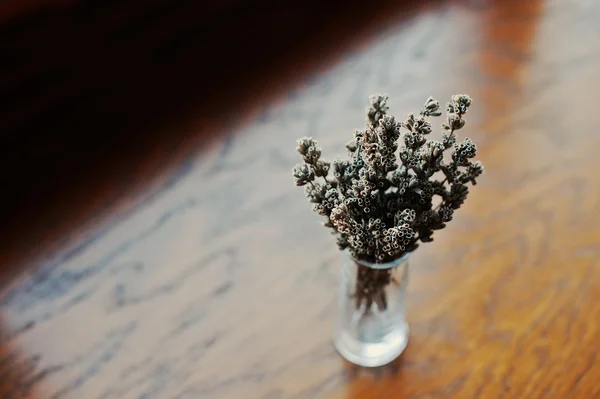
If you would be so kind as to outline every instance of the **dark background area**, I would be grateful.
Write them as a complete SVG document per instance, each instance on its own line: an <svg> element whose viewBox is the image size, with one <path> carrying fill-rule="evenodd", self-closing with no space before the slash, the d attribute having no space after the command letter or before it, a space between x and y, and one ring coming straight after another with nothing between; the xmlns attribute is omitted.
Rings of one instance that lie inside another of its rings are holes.
<svg viewBox="0 0 600 399"><path fill-rule="evenodd" d="M0 149L0 179L3 192L0 209L3 263L17 266L20 259L45 250L44 242L58 236L62 246L74 230L100 219L108 209L129 208L123 198L136 198L138 192L157 190L182 168L183 152L194 153L213 137L227 133L232 127L260 114L262 107L327 66L391 24L428 5L426 1L412 6L407 2L382 1L375 6L357 1L322 2L313 0L282 2L267 0L235 0L213 2L152 0L98 1L26 1L10 0L0 7Z"/></svg>

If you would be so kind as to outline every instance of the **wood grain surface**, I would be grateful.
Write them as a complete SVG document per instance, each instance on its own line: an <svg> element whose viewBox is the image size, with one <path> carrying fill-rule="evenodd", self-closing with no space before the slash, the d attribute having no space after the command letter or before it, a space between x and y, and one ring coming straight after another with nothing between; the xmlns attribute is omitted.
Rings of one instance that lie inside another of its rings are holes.
<svg viewBox="0 0 600 399"><path fill-rule="evenodd" d="M413 16L388 19L377 36L343 49L344 57L328 69L280 89L280 96L247 114L244 124L199 147L192 134L173 147L149 149L122 181L117 170L95 191L90 188L55 210L64 226L13 239L0 258L9 267L18 262L20 273L4 280L0 294L0 398L171 398L260 399L322 398L341 399L434 398L600 398L600 156L600 115L596 98L600 84L600 3L593 0L447 1L423 8ZM305 134L317 138L329 158L340 155L354 128L362 127L368 94L387 91L393 113L400 115L416 110L430 94L442 100L457 92L468 92L475 100L462 133L476 141L487 172L449 226L412 256L408 301L409 345L404 354L390 366L367 371L347 364L337 355L331 343L341 255L291 177L291 168L297 161L294 139ZM104 208L102 217L84 218L80 210L102 202L128 183L136 188Z"/></svg>

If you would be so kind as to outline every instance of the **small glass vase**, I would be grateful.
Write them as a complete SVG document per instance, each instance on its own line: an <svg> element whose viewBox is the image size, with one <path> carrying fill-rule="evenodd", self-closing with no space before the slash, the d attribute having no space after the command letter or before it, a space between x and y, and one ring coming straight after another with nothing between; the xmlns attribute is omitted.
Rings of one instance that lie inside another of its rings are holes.
<svg viewBox="0 0 600 399"><path fill-rule="evenodd" d="M405 316L405 302L408 279L408 259L410 252L402 257L388 263L377 264L355 259L348 255L342 266L339 306L339 318L334 338L334 344L338 352L351 363L366 367L377 367L391 362L399 356L407 346L409 331Z"/></svg>

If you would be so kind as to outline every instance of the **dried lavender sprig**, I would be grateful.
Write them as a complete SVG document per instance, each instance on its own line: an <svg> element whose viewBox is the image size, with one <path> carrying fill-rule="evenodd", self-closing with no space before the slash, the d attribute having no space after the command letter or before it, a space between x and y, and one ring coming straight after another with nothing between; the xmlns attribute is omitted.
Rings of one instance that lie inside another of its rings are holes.
<svg viewBox="0 0 600 399"><path fill-rule="evenodd" d="M341 250L348 249L355 259L381 263L392 261L415 249L419 243L432 241L435 230L443 229L453 217L454 210L460 208L469 193L467 184L476 184L476 179L485 171L480 161L472 161L478 151L475 145L468 137L458 144L455 132L465 126L464 116L473 102L468 95L452 95L452 101L446 105L446 123L442 124L442 141L427 139L432 130L431 123L424 118L441 116L439 102L429 96L418 118L411 113L403 123L388 114L387 95L371 96L367 114L367 127L363 130L354 131L353 139L348 143L349 160L337 160L331 164L320 159L321 151L314 139L306 137L298 140L298 150L304 162L294 168L294 177L297 185L306 185L305 193L315 212L325 218L324 225L331 229ZM387 307L386 287L390 282L390 270L376 270L358 264L355 297L357 309L364 303L368 312L374 303L381 310ZM454 149L449 163L444 160L444 152ZM434 197L440 197L439 206L433 207ZM443 180L436 178L439 172L444 176ZM334 178L327 179L330 169Z"/></svg>
<svg viewBox="0 0 600 399"><path fill-rule="evenodd" d="M349 249L354 258L375 262L386 262L399 258L422 242L432 241L433 232L442 228L452 219L453 211L462 205L468 194L467 184L476 184L476 180L484 171L482 164L471 159L476 155L476 145L468 137L460 143L456 143L456 132L465 126L464 116L473 102L467 94L454 95L446 107L446 122L443 126L442 141L427 139L433 128L426 118L441 116L439 102L429 96L418 118L413 113L403 122L397 121L392 115L388 115L387 95L372 96L367 111L367 128L355 132L353 139L347 146L350 157L346 160L337 160L331 164L320 159L321 152L314 139L306 137L298 140L298 150L305 162L293 169L297 185L309 185L307 195L318 214L325 217L325 225L331 228L341 249ZM444 161L444 152L454 149L450 162ZM414 218L407 219L402 216L407 210L415 214ZM434 197L440 197L440 206L433 207ZM435 178L440 171L445 179Z"/></svg>

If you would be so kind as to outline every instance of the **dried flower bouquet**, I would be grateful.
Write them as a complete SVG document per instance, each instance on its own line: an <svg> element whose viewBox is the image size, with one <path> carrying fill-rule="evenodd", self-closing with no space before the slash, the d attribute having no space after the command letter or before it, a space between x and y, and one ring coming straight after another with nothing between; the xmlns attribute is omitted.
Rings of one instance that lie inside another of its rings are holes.
<svg viewBox="0 0 600 399"><path fill-rule="evenodd" d="M429 97L418 117L411 113L404 122L388 114L387 95L371 95L367 115L366 129L354 131L354 137L347 145L349 158L331 163L321 160L321 151L316 141L309 137L299 138L297 149L304 161L293 169L296 186L305 186L305 194L313 206L314 211L325 218L324 225L331 229L341 250L348 249L353 259L373 263L387 263L400 258L417 248L419 242L431 242L434 231L444 228L467 197L469 184L476 185L476 180L484 171L482 164L473 160L477 152L475 144L468 138L457 143L456 132L466 125L463 117L473 102L468 95L458 94L446 105L446 122L442 124L442 141L428 139L433 127L428 119L442 115L439 102ZM368 312L374 302L381 311L387 307L385 286L393 282L390 269L376 269L359 264L354 297L357 309L364 304Z"/></svg>

